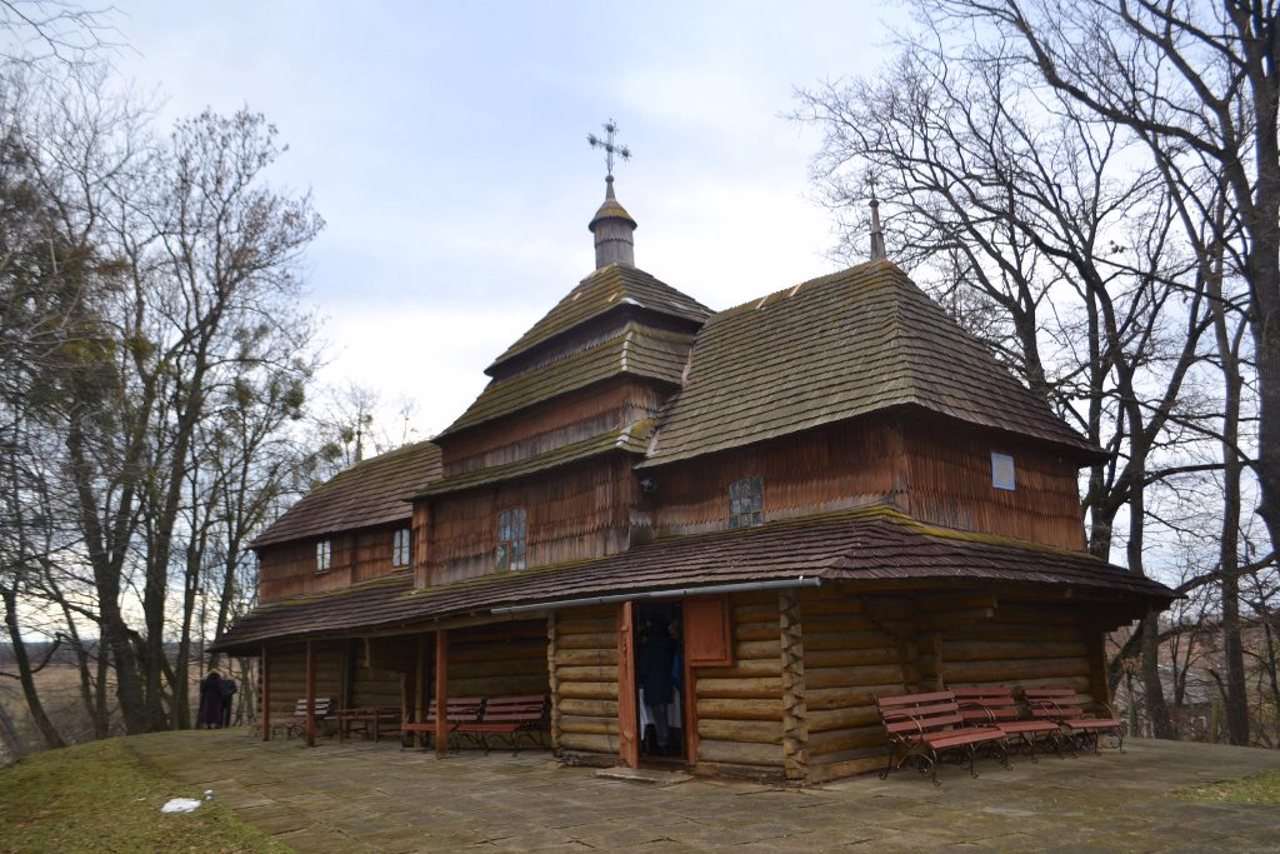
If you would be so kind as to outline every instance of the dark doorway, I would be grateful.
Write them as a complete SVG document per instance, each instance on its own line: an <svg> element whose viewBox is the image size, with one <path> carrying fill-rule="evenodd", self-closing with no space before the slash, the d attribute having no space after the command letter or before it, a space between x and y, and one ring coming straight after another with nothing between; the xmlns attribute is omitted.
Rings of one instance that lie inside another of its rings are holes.
<svg viewBox="0 0 1280 854"><path fill-rule="evenodd" d="M635 607L634 632L636 699L640 760L647 762L684 762L688 760L684 705L687 700L682 624L682 605L678 602L637 603Z"/></svg>

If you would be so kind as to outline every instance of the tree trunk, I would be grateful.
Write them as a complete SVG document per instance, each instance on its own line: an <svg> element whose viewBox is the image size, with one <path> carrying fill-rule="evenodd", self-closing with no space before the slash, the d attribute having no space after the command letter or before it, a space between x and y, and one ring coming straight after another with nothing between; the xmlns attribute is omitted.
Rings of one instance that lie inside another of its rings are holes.
<svg viewBox="0 0 1280 854"><path fill-rule="evenodd" d="M47 745L52 749L67 746L43 708L35 683L30 660L18 621L17 608L17 589L8 585L0 585L0 595L4 602L6 627L19 673L19 678L28 708Z"/></svg>

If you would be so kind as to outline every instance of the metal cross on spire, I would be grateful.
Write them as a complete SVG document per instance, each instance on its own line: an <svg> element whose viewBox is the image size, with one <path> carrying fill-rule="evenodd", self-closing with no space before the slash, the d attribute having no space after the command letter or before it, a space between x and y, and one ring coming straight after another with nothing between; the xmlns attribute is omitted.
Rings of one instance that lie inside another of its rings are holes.
<svg viewBox="0 0 1280 854"><path fill-rule="evenodd" d="M588 143L594 148L603 148L606 152L607 180L611 184L614 164L614 155L617 154L624 161L630 159L631 153L628 147L624 145L615 145L614 139L619 127L612 118L602 126L607 134L603 140L594 134L587 134Z"/></svg>

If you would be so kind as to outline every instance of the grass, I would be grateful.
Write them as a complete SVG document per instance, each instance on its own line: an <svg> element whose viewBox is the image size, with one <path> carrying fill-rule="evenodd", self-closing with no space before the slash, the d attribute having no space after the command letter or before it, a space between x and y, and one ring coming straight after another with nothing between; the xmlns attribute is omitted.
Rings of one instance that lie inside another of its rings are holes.
<svg viewBox="0 0 1280 854"><path fill-rule="evenodd" d="M1235 780L1217 782L1193 788L1180 793L1184 798L1205 801L1225 803L1237 803L1272 806L1280 806L1280 771L1273 771L1258 775Z"/></svg>
<svg viewBox="0 0 1280 854"><path fill-rule="evenodd" d="M0 852L152 852L290 852L213 800L189 814L163 814L158 810L172 797L201 797L201 791L170 779L145 766L120 738L38 753L0 771Z"/></svg>

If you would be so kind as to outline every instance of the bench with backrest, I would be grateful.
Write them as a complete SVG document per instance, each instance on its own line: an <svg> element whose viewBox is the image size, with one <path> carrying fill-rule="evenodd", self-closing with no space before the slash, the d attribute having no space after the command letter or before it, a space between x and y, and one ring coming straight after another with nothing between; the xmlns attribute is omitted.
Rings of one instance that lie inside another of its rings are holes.
<svg viewBox="0 0 1280 854"><path fill-rule="evenodd" d="M1107 707L1110 717L1088 716L1075 690L1069 687L1032 688L1027 686L1022 692L1033 718L1051 721L1062 728L1073 741L1079 741L1086 745L1092 744L1093 752L1098 753L1098 745L1101 735L1109 735L1117 740L1117 746L1123 753L1124 723L1114 717L1114 713Z"/></svg>
<svg viewBox="0 0 1280 854"><path fill-rule="evenodd" d="M1033 761L1037 761L1035 755L1037 741L1047 741L1059 754L1062 743L1062 731L1056 722L1043 719L1025 718L1014 694L1014 688L1006 686L989 686L985 687L952 687L961 714L968 724L976 726L996 726L1013 741L1025 748Z"/></svg>
<svg viewBox="0 0 1280 854"><path fill-rule="evenodd" d="M940 785L937 775L937 766L942 756L949 753L958 753L967 758L971 776L978 777L975 765L976 751L980 748L989 749L1007 769L1007 736L996 726L967 726L954 694L949 690L921 694L877 697L876 702L889 743L889 762L879 776L884 779L894 770L910 760L918 761L920 773L930 777L935 785Z"/></svg>
<svg viewBox="0 0 1280 854"><path fill-rule="evenodd" d="M449 736L449 743L453 742L455 728L465 723L474 723L480 721L485 705L485 699L480 697L447 697L446 702L446 730ZM436 704L433 700L427 704L427 719L422 722L409 722L402 724L402 748L407 747L410 738L419 734L423 735L423 747L429 747L431 737L436 731L437 711Z"/></svg>
<svg viewBox="0 0 1280 854"><path fill-rule="evenodd" d="M527 734L536 739L538 744L545 748L546 744L544 735L548 704L545 695L493 696L485 700L480 718L473 721L460 722L454 729L458 736L468 738L488 752L490 748L488 741L489 735L501 735L509 738L513 752L518 752L520 734Z"/></svg>
<svg viewBox="0 0 1280 854"><path fill-rule="evenodd" d="M287 738L292 738L295 734L300 735L304 733L308 718L308 702L306 698L299 698L296 703L292 714L273 719L271 723L272 733L279 729L284 731ZM332 716L334 702L332 698L325 698L316 698L314 707L316 725L320 726Z"/></svg>

